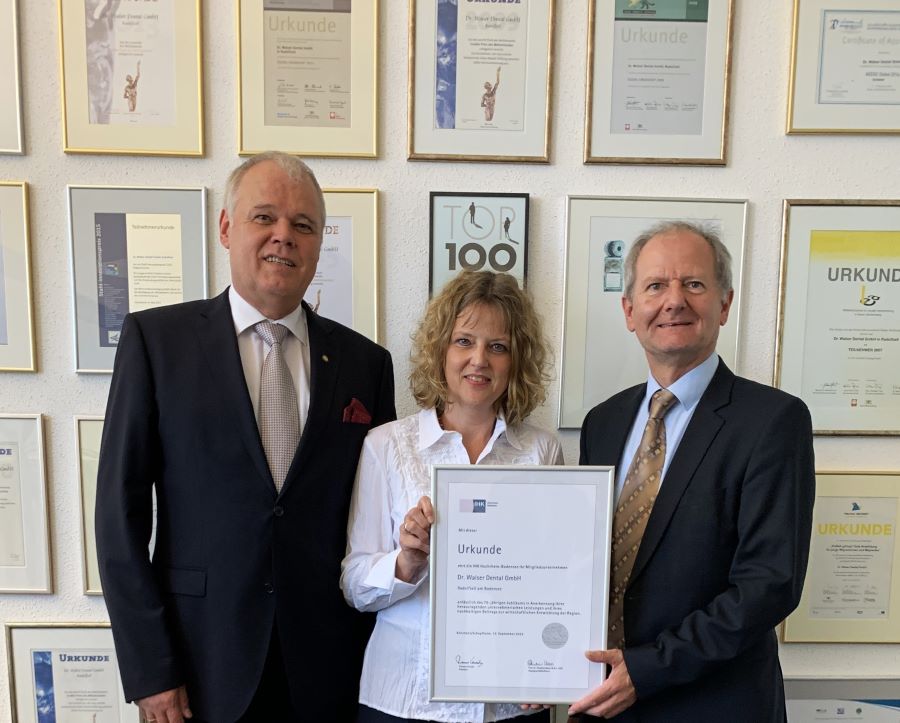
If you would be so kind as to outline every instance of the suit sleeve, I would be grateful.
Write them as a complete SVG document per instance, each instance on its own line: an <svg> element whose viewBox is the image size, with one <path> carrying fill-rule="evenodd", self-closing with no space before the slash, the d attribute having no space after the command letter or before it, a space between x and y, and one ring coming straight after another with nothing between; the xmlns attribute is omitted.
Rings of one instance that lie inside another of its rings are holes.
<svg viewBox="0 0 900 723"><path fill-rule="evenodd" d="M396 420L394 378L391 354L383 349L382 363L378 389L377 406L373 416L372 427L376 427L387 422Z"/></svg>
<svg viewBox="0 0 900 723"><path fill-rule="evenodd" d="M130 701L176 687L184 682L166 619L165 605L152 569L148 549L153 523L152 488L158 477L163 452L157 430L158 412L152 371L144 334L137 319L129 314L125 319L116 358L107 407L98 469L95 525L98 560L103 590L110 618L126 698Z"/></svg>
<svg viewBox="0 0 900 723"><path fill-rule="evenodd" d="M728 578L728 586L705 607L690 614L676 627L662 631L652 644L625 649L624 658L639 699L647 698L670 687L695 681L763 640L798 605L806 570L810 540L815 481L811 420L807 408L799 399L791 398L787 403L770 411L770 418L747 458L735 456L734 464L746 461L740 485L740 504L737 520L737 540ZM700 550L686 550L685 554L705 554Z"/></svg>

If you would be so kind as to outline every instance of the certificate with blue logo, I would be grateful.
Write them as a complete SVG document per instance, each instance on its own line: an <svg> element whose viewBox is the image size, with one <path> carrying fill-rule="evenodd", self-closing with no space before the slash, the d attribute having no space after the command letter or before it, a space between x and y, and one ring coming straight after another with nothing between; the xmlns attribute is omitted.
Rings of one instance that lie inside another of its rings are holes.
<svg viewBox="0 0 900 723"><path fill-rule="evenodd" d="M435 508L430 574L432 641L431 700L539 703L553 703L573 701L603 682L604 666L590 663L584 656L586 650L606 648L610 540L613 510L614 467L435 465L431 489Z"/></svg>

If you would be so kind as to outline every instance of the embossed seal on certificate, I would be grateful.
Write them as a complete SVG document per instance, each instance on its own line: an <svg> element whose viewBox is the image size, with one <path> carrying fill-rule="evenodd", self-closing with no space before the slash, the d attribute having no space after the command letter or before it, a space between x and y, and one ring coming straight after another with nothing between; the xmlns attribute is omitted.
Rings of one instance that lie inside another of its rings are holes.
<svg viewBox="0 0 900 723"><path fill-rule="evenodd" d="M547 647L553 649L558 649L563 647L567 642L569 637L569 633L566 627L560 623L551 623L546 625L542 632L542 640Z"/></svg>

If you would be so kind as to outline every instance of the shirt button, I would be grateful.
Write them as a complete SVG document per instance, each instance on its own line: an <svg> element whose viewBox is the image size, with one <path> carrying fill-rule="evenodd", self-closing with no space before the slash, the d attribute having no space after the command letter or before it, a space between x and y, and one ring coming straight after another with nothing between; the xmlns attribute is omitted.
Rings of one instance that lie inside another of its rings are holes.
<svg viewBox="0 0 900 723"><path fill-rule="evenodd" d="M267 582L266 584L265 582L264 588L266 593L270 594L274 592L274 587L271 583Z"/></svg>
<svg viewBox="0 0 900 723"><path fill-rule="evenodd" d="M282 517L284 514L284 510L282 506L275 506L273 510L273 514L277 517Z"/></svg>

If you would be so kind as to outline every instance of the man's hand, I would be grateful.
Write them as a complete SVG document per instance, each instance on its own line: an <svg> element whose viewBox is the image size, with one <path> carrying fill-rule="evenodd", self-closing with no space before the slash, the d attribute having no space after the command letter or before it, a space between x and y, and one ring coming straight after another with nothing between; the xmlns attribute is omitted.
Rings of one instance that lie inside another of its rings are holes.
<svg viewBox="0 0 900 723"><path fill-rule="evenodd" d="M571 705L567 711L570 716L583 713L602 718L610 718L624 711L636 702L636 692L626 666L622 651L618 649L610 650L586 651L586 657L593 662L610 664L611 668L610 674L601 685Z"/></svg>
<svg viewBox="0 0 900 723"><path fill-rule="evenodd" d="M152 723L182 723L186 719L192 718L185 686L161 692L135 701L140 709L142 720Z"/></svg>

